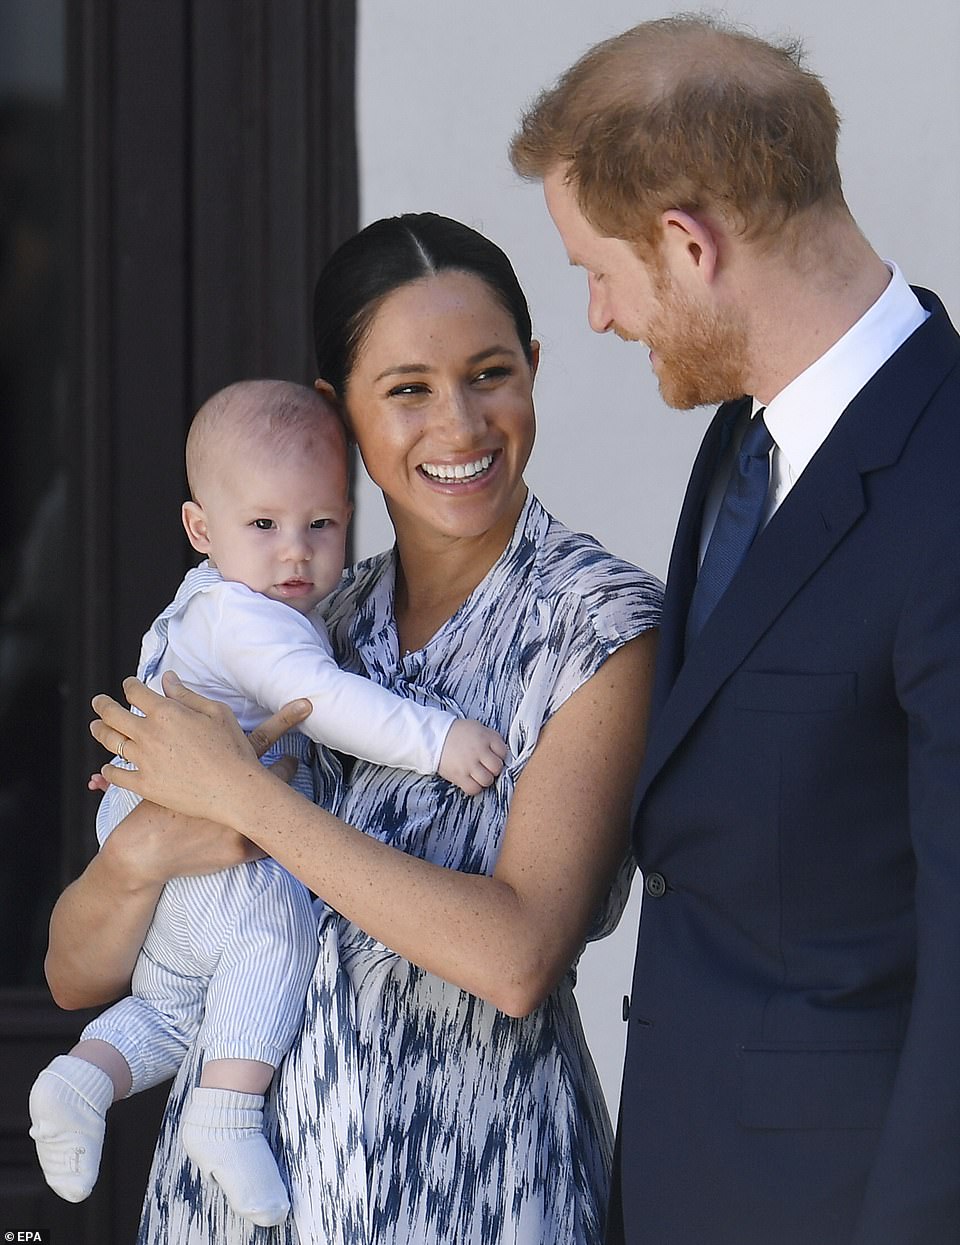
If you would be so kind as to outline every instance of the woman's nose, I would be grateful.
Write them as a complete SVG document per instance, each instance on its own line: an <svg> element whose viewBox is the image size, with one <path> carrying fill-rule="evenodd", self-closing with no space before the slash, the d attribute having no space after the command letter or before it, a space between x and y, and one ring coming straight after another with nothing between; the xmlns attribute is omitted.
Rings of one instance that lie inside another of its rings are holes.
<svg viewBox="0 0 960 1245"><path fill-rule="evenodd" d="M455 389L443 406L444 420L454 437L458 437L466 442L472 441L486 427L486 421L483 413L482 404L475 395L461 389Z"/></svg>

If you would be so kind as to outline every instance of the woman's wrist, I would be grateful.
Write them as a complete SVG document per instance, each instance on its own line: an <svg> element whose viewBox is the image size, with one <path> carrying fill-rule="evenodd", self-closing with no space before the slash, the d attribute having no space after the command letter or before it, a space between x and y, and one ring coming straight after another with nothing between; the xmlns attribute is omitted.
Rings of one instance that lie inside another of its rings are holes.
<svg viewBox="0 0 960 1245"><path fill-rule="evenodd" d="M287 795L298 795L282 779L271 773L269 768L256 762L246 767L239 767L224 784L216 805L223 824L261 846L270 855L270 846L261 842L265 828L275 824Z"/></svg>

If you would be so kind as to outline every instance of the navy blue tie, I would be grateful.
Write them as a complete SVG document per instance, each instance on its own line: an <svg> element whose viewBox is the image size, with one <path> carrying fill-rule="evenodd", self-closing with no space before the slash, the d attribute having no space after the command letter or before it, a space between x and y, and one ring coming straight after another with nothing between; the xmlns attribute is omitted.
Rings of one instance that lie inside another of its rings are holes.
<svg viewBox="0 0 960 1245"><path fill-rule="evenodd" d="M742 439L736 462L726 489L698 576L687 619L686 642L688 648L726 590L755 538L762 520L769 486L770 452L774 442L766 427L761 409L752 419Z"/></svg>

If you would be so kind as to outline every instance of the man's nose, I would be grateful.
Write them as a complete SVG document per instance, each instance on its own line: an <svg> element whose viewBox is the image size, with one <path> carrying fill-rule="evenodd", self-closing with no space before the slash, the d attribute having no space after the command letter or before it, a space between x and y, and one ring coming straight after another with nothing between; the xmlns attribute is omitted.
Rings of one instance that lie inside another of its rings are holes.
<svg viewBox="0 0 960 1245"><path fill-rule="evenodd" d="M605 333L611 328L612 320L607 303L606 296L600 284L592 275L588 275L588 323L593 331L599 333Z"/></svg>

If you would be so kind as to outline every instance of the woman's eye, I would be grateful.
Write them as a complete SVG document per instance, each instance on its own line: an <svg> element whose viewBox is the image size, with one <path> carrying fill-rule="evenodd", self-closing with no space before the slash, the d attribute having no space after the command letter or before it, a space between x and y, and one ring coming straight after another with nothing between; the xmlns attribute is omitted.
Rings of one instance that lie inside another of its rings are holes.
<svg viewBox="0 0 960 1245"><path fill-rule="evenodd" d="M274 524L272 520L264 518L258 518L253 521L253 526L260 530L265 531L273 529Z"/></svg>
<svg viewBox="0 0 960 1245"><path fill-rule="evenodd" d="M314 529L319 530L327 527L332 521L328 518L314 520L311 524L311 528Z"/></svg>
<svg viewBox="0 0 960 1245"><path fill-rule="evenodd" d="M475 377L475 381L480 382L491 380L498 380L511 374L511 370L505 366L500 365L498 366L486 368Z"/></svg>
<svg viewBox="0 0 960 1245"><path fill-rule="evenodd" d="M388 396L391 397L400 396L400 397L420 394L428 392L428 386L422 383L407 383L409 384L398 385L392 388L388 391Z"/></svg>

